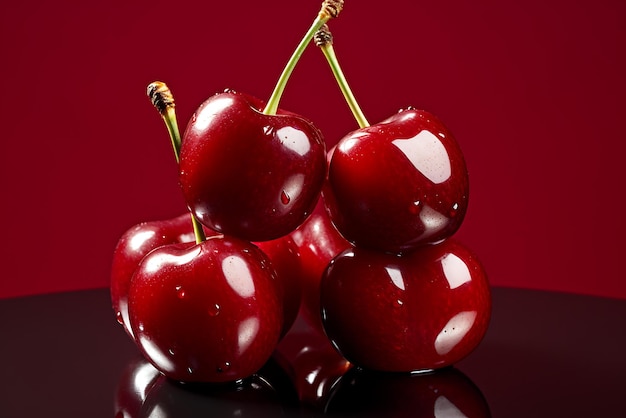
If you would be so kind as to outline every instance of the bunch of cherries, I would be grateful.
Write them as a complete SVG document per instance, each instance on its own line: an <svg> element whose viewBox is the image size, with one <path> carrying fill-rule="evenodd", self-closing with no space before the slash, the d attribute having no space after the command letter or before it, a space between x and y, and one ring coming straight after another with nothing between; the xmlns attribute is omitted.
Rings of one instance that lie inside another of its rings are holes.
<svg viewBox="0 0 626 418"><path fill-rule="evenodd" d="M183 382L233 382L253 375L265 365L300 313L326 335L345 360L357 367L379 371L414 372L443 368L468 355L479 343L487 329L491 305L486 273L474 254L451 237L461 225L468 203L468 176L463 156L455 139L437 118L424 111L408 108L375 125L369 125L352 94L336 58L326 23L341 12L343 0L324 0L320 12L291 57L268 102L228 89L203 102L189 121L182 139L178 129L173 96L164 83L153 82L147 93L166 123L179 167L179 180L189 212L171 220L140 223L121 236L113 255L110 296L117 318L147 360L168 378ZM306 118L279 108L280 98L297 61L313 38L323 52L360 127L346 136L327 153L322 133Z"/></svg>

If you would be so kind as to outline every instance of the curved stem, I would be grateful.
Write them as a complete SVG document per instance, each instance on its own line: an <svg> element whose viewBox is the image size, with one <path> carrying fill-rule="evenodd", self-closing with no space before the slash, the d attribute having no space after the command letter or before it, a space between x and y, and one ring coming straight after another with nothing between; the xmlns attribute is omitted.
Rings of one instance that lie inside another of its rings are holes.
<svg viewBox="0 0 626 418"><path fill-rule="evenodd" d="M304 51L313 38L317 31L332 18L337 17L343 7L344 0L324 0L318 15L294 51L282 72L272 93L263 111L267 115L276 115L279 105L279 103L287 83L297 63L301 57Z"/></svg>
<svg viewBox="0 0 626 418"><path fill-rule="evenodd" d="M306 48L313 38L314 35L319 29L328 19L323 20L320 16L318 16L300 42L283 70L271 95L263 111L264 114L269 115L275 115L278 109L279 103L287 83L296 65Z"/></svg>
<svg viewBox="0 0 626 418"><path fill-rule="evenodd" d="M166 84L158 81L152 83L148 86L147 93L156 109L159 111L166 126L170 137L176 161L179 162L180 156L181 143L182 143L177 121L173 96ZM201 224L193 213L190 213L196 243L199 244L207 239Z"/></svg>
<svg viewBox="0 0 626 418"><path fill-rule="evenodd" d="M369 127L369 123L365 117L348 84L348 83L340 66L333 47L333 37L327 25L323 25L314 36L314 42L322 51L330 67L344 97L348 105L360 128Z"/></svg>
<svg viewBox="0 0 626 418"><path fill-rule="evenodd" d="M320 47L330 67L337 82L348 105L360 128L362 128L370 126L349 86L335 54L332 43L327 43L320 46Z"/></svg>

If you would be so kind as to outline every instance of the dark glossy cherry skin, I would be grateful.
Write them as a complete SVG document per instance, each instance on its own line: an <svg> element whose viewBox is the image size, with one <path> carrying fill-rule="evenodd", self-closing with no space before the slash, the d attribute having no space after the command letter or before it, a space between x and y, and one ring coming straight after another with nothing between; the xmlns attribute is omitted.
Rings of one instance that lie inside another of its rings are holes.
<svg viewBox="0 0 626 418"><path fill-rule="evenodd" d="M298 322L287 336L281 342L277 348L275 355L280 355L288 365L287 369L291 371L291 378L296 389L300 403L308 408L316 409L322 409L334 385L345 372L350 368L351 364L337 352L325 335L305 322Z"/></svg>
<svg viewBox="0 0 626 418"><path fill-rule="evenodd" d="M474 254L455 240L447 240L439 244L424 247L402 256L357 248L345 251L332 261L321 282L321 301L323 321L326 333L340 352L353 364L366 369L389 372L408 372L442 368L454 364L472 352L482 339L488 327L491 310L491 296L485 270Z"/></svg>
<svg viewBox="0 0 626 418"><path fill-rule="evenodd" d="M295 321L300 310L302 297L302 283L299 268L299 251L290 234L277 239L255 243L269 258L276 272L278 282L282 290L282 294L284 321L282 336L286 335L289 330Z"/></svg>
<svg viewBox="0 0 626 418"><path fill-rule="evenodd" d="M275 272L267 256L253 244L234 238L217 236L200 243L174 244L157 248L143 259L134 274L129 292L129 315L131 327L140 351L158 369L169 378L183 382L228 382L247 377L259 370L270 357L278 342L284 321L282 305L282 291L277 281Z"/></svg>
<svg viewBox="0 0 626 418"><path fill-rule="evenodd" d="M352 132L339 141L333 153L329 168L329 187L324 189L323 194L333 222L345 238L359 246L393 253L406 252L426 243L435 243L453 235L459 229L466 212L469 194L468 175L463 155L454 137L436 117L425 111L408 109L403 110L380 123Z"/></svg>
<svg viewBox="0 0 626 418"><path fill-rule="evenodd" d="M128 318L128 293L132 275L143 258L151 251L161 246L170 244L194 242L195 238L189 214L184 214L170 220L144 222L134 226L127 230L118 241L113 257L111 276L111 295L112 305L118 321L129 335L133 337ZM283 296L285 321L283 335L289 330L299 312L301 296L301 288L298 270L298 258L297 249L290 236L286 236L275 240L256 243L270 259L277 273L278 281L283 289ZM216 232L205 228L205 235L210 236L220 235Z"/></svg>
<svg viewBox="0 0 626 418"><path fill-rule="evenodd" d="M299 260L299 275L302 288L302 298L300 313L309 324L321 331L322 327L320 311L320 282L323 274L330 261L344 250L353 246L343 238L332 224L329 217L324 208L321 199L311 216L295 231L290 235L292 240L298 248Z"/></svg>
<svg viewBox="0 0 626 418"><path fill-rule="evenodd" d="M219 232L251 241L267 241L286 235L296 229L312 211L318 199L326 172L326 156L325 145L321 132L308 120L295 114L283 112L271 116L262 114L258 105L259 101L235 92L228 91L213 96L204 102L194 114L185 131L180 154L180 182L185 199L190 209L204 225Z"/></svg>
<svg viewBox="0 0 626 418"><path fill-rule="evenodd" d="M447 368L428 373L416 374L379 373L353 368L344 375L335 386L324 410L330 416L343 416L376 417L385 416L396 417L400 416L423 417L450 417L489 418L491 414L489 406L479 387L465 375L455 368Z"/></svg>
<svg viewBox="0 0 626 418"><path fill-rule="evenodd" d="M110 282L110 286L112 306L118 321L124 328L127 333L132 337L132 331L129 324L128 315L128 294L131 278L140 262L149 252L161 246L176 243L193 242L195 239L189 214L184 214L175 218L167 220L143 222L128 229L119 239L113 254Z"/></svg>

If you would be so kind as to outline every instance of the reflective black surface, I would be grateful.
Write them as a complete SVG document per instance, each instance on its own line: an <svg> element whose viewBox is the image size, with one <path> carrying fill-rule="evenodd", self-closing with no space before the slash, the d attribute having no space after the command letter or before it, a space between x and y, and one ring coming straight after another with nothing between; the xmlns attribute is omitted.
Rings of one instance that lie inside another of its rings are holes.
<svg viewBox="0 0 626 418"><path fill-rule="evenodd" d="M558 417L623 416L626 387L626 301L545 292L496 288L493 292L493 315L489 331L478 349L454 368L429 375L411 376L383 375L343 369L335 364L328 368L331 382L319 387L323 397L313 403L309 392L306 403L300 402L293 380L300 375L283 355L278 355L254 378L232 386L185 386L165 380L140 358L136 349L113 317L107 289L0 300L0 418L58 417L91 417L300 416L429 416ZM290 340L306 339L309 330L298 322ZM327 353L317 358L335 360Z"/></svg>

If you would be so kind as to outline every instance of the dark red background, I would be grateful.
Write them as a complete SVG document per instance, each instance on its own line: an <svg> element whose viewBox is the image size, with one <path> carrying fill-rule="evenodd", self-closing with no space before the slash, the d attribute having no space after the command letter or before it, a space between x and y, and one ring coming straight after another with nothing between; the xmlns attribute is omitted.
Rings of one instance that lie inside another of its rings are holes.
<svg viewBox="0 0 626 418"><path fill-rule="evenodd" d="M615 0L576 2L562 0L507 2L492 0L439 2L347 0L344 12L332 25L337 55L368 119L373 123L410 104L437 114L456 135L467 157L472 189L469 212L458 236L482 258L494 285L545 289L626 298L626 276L622 264L626 228L623 179L626 105L626 2ZM177 185L176 169L165 127L145 96L146 84L158 79L167 82L177 97L179 121L183 127L197 105L210 94L229 87L267 99L289 55L318 12L320 0L230 1L97 1L59 0L12 2L0 13L2 149L0 154L2 239L0 297L108 286L111 251L122 232L139 221L173 217L185 210ZM356 126L320 52L310 47L294 73L280 105L313 119L331 144Z"/></svg>

